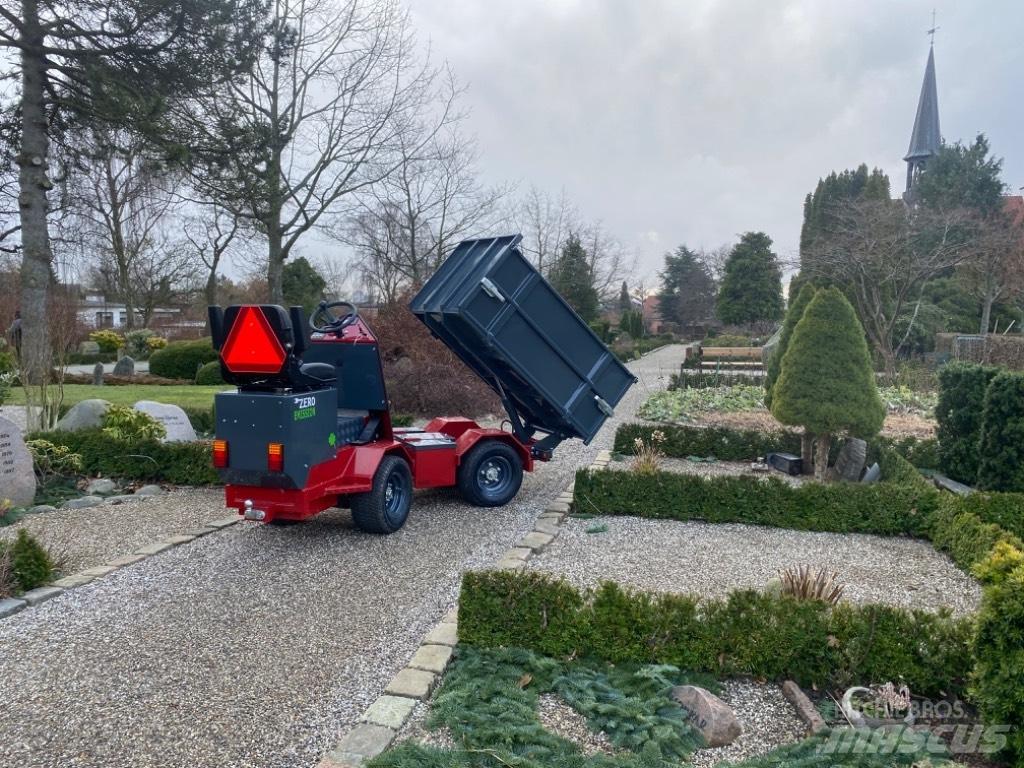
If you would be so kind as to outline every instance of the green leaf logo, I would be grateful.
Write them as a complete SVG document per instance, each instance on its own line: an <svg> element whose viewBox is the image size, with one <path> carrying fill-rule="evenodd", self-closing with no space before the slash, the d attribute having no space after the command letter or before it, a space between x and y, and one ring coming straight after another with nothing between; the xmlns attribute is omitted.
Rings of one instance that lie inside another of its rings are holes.
<svg viewBox="0 0 1024 768"><path fill-rule="evenodd" d="M331 447L335 447L337 442L336 434L333 431L328 438L328 442Z"/></svg>

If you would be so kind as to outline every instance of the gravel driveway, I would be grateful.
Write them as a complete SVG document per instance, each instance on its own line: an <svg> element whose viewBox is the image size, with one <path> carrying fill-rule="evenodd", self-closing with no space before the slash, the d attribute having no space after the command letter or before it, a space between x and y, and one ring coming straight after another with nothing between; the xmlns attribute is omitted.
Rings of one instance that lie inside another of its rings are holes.
<svg viewBox="0 0 1024 768"><path fill-rule="evenodd" d="M526 532L545 503L564 489L578 466L589 464L597 450L610 447L618 421L630 418L651 390L665 387L681 356L680 347L665 347L630 365L641 378L591 447L569 442L557 450L555 459L527 478L515 504L486 511L465 505L451 491L418 494L409 524L393 537L374 537L354 531L348 512L330 511L307 523L286 528L239 525L169 551L0 622L0 765L67 767L311 766L410 658L424 632L454 603L462 571L489 564ZM209 520L224 515L219 498L196 495L197 512Z"/></svg>

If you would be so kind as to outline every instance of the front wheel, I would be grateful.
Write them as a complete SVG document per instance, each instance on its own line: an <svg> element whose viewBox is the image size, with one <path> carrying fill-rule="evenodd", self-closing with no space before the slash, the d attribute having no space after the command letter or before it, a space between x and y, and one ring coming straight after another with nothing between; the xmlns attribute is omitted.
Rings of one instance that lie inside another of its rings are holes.
<svg viewBox="0 0 1024 768"><path fill-rule="evenodd" d="M477 506L490 507L502 506L512 500L518 492L522 482L523 468L519 454L509 444L496 440L487 440L480 443L468 452L462 460L458 469L457 482L460 493L469 502Z"/></svg>
<svg viewBox="0 0 1024 768"><path fill-rule="evenodd" d="M399 456L384 456L375 474L371 491L364 493L351 495L351 512L356 526L364 532L380 534L390 534L400 529L406 521L410 510L413 492L411 471L406 461Z"/></svg>

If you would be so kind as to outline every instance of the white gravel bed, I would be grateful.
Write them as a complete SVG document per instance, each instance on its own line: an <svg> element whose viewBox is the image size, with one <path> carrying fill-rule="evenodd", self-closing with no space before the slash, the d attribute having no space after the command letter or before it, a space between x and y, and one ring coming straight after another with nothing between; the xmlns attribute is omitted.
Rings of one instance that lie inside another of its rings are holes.
<svg viewBox="0 0 1024 768"><path fill-rule="evenodd" d="M645 380L631 390L591 447L570 440L525 480L516 502L500 509L480 509L464 504L452 490L418 493L407 527L389 538L356 532L347 511L330 511L300 525L286 527L239 525L161 554L0 622L0 765L116 768L285 767L314 765L409 659L424 634L454 604L462 571L488 566L529 530L543 505L563 490L577 467L589 465L597 450L610 447L618 422L630 419L652 388L664 388L680 357L679 347L668 347L630 364Z"/></svg>
<svg viewBox="0 0 1024 768"><path fill-rule="evenodd" d="M561 575L579 587L594 586L600 579L609 580L646 590L692 594L704 597L720 597L735 589L763 588L785 567L806 565L838 572L838 581L846 586L844 599L859 603L883 603L902 607L936 610L944 606L961 616L976 612L982 595L979 584L926 542L913 539L867 535L806 532L748 525L652 520L630 517L605 516L587 520L567 518L561 533L545 551L528 562L530 568ZM606 525L607 532L587 534L586 529Z"/></svg>
<svg viewBox="0 0 1024 768"><path fill-rule="evenodd" d="M798 486L810 479L803 476L793 476L775 470L761 471L752 469L752 462L722 461L691 461L687 459L669 458L661 458L659 467L662 471L705 477L717 477L746 475L760 478L773 477L793 486ZM631 471L635 465L637 458L630 456L610 461L607 469L619 471Z"/></svg>
<svg viewBox="0 0 1024 768"><path fill-rule="evenodd" d="M585 756L602 755L613 755L618 751L604 731L595 731L589 726L585 717L555 694L544 694L538 697L537 713L541 724L546 730L576 744Z"/></svg>
<svg viewBox="0 0 1024 768"><path fill-rule="evenodd" d="M106 503L85 509L59 509L53 512L29 514L14 524L0 529L0 538L14 538L20 528L26 529L63 559L64 574L77 572L135 552L142 547L201 526L213 520L227 516L222 489L177 489L160 496L139 498L117 504Z"/></svg>
<svg viewBox="0 0 1024 768"><path fill-rule="evenodd" d="M719 695L734 711L742 727L742 734L731 744L723 747L699 750L692 755L693 768L711 768L721 761L737 762L767 753L783 745L802 740L807 736L807 728L797 715L793 707L784 697L779 686L740 680L729 680L722 683Z"/></svg>

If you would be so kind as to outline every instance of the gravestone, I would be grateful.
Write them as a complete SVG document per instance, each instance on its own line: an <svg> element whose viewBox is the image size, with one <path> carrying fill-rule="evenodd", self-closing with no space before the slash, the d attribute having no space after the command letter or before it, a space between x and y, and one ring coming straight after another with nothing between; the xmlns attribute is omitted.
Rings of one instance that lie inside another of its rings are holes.
<svg viewBox="0 0 1024 768"><path fill-rule="evenodd" d="M688 711L690 724L701 732L707 747L721 747L732 743L742 734L742 728L732 708L721 699L705 689L695 686L686 685L672 688L670 697Z"/></svg>
<svg viewBox="0 0 1024 768"><path fill-rule="evenodd" d="M100 399L88 399L75 404L55 426L56 430L73 431L98 427L102 425L103 418L110 406L110 402Z"/></svg>
<svg viewBox="0 0 1024 768"><path fill-rule="evenodd" d="M835 473L838 479L853 482L858 482L865 467L867 450L867 445L864 440L857 438L849 438L844 443L838 455L835 466Z"/></svg>
<svg viewBox="0 0 1024 768"><path fill-rule="evenodd" d="M130 377L134 376L135 370L135 362L133 358L129 356L123 356L116 363L113 370L112 375L122 377Z"/></svg>
<svg viewBox="0 0 1024 768"><path fill-rule="evenodd" d="M98 362L94 365L93 374L93 386L103 386L104 367L102 363Z"/></svg>
<svg viewBox="0 0 1024 768"><path fill-rule="evenodd" d="M36 481L31 454L27 450L21 431L15 424L6 418L0 417L0 501L9 500L14 507L31 507L36 491Z"/></svg>
<svg viewBox="0 0 1024 768"><path fill-rule="evenodd" d="M198 440L197 435L186 414L179 406L151 401L139 401L133 406L137 410L147 414L164 425L167 431L167 435L161 442L189 442Z"/></svg>
<svg viewBox="0 0 1024 768"><path fill-rule="evenodd" d="M86 355L95 355L100 353L99 343L93 341L84 341L79 344L78 350L79 354Z"/></svg>

